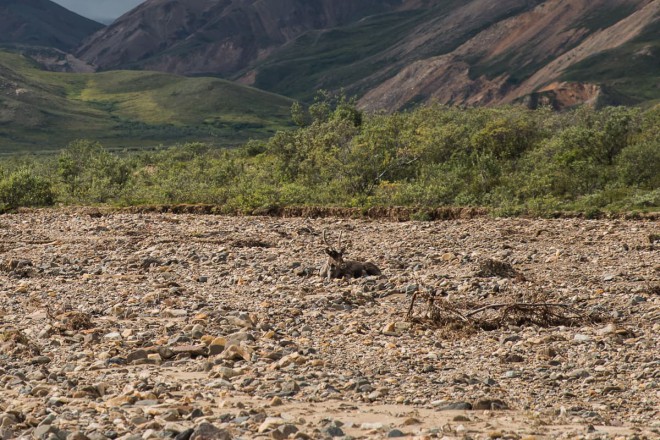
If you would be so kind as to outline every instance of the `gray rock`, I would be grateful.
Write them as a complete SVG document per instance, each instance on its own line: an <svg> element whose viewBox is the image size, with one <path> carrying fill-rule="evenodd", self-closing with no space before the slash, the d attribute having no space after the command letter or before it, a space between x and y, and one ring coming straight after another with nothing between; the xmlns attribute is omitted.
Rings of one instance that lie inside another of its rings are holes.
<svg viewBox="0 0 660 440"><path fill-rule="evenodd" d="M42 365L50 363L52 361L50 357L46 356L39 356L32 358L30 361L30 363L38 365Z"/></svg>
<svg viewBox="0 0 660 440"><path fill-rule="evenodd" d="M473 410L505 410L509 409L508 405L504 401L497 399L480 399L473 404Z"/></svg>
<svg viewBox="0 0 660 440"><path fill-rule="evenodd" d="M582 334L576 334L573 339L576 342L587 342L591 340L591 336Z"/></svg>
<svg viewBox="0 0 660 440"><path fill-rule="evenodd" d="M193 434L194 433L194 429L188 429L184 431L183 431L176 435L175 440L189 440L190 438Z"/></svg>
<svg viewBox="0 0 660 440"><path fill-rule="evenodd" d="M271 437L277 440L283 440L288 438L292 434L296 434L299 430L295 425L291 424L285 424L280 426L276 429L271 432Z"/></svg>
<svg viewBox="0 0 660 440"><path fill-rule="evenodd" d="M472 404L468 402L459 401L453 402L440 401L438 402L433 402L432 404L436 410L441 411L466 410L472 410Z"/></svg>
<svg viewBox="0 0 660 440"><path fill-rule="evenodd" d="M46 425L50 425L55 421L57 416L54 414L50 414L42 420L39 424L39 426Z"/></svg>
<svg viewBox="0 0 660 440"><path fill-rule="evenodd" d="M205 422L197 427L194 432L190 437L190 440L232 440L232 435L228 431L224 429L220 429L209 423Z"/></svg>
<svg viewBox="0 0 660 440"><path fill-rule="evenodd" d="M395 438L404 437L407 435L398 429L392 429L392 430L388 432L387 437L390 438Z"/></svg>
<svg viewBox="0 0 660 440"><path fill-rule="evenodd" d="M331 437L341 437L345 435L343 430L338 426L334 425L332 425L327 427L322 430L323 432Z"/></svg>
<svg viewBox="0 0 660 440"><path fill-rule="evenodd" d="M205 332L204 326L203 326L199 324L195 324L191 330L191 334L192 338L199 339L203 336L204 336L204 330Z"/></svg>
<svg viewBox="0 0 660 440"><path fill-rule="evenodd" d="M7 427L0 427L0 440L7 440L14 439L16 436L13 430Z"/></svg>
<svg viewBox="0 0 660 440"><path fill-rule="evenodd" d="M32 437L39 440L46 439L51 433L56 434L57 434L58 429L48 424L44 424L46 425L41 425L36 427L32 433Z"/></svg>
<svg viewBox="0 0 660 440"><path fill-rule="evenodd" d="M567 376L574 379L585 378L586 378L592 375L589 372L584 369L577 369L568 373Z"/></svg>
<svg viewBox="0 0 660 440"><path fill-rule="evenodd" d="M137 350L132 352L127 355L126 359L127 363L131 363L138 360L143 360L148 358L148 354L145 350L139 349Z"/></svg>

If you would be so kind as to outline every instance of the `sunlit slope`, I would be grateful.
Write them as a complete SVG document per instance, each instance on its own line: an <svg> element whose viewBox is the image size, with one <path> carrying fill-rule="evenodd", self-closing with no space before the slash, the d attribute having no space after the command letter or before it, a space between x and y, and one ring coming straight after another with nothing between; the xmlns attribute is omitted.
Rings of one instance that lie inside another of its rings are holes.
<svg viewBox="0 0 660 440"><path fill-rule="evenodd" d="M97 139L109 146L147 146L193 140L211 141L221 145L235 144L253 137L267 136L288 123L290 102L287 98L214 78L187 78L164 73L129 71L115 71L93 74L52 73L40 70L25 57L0 51L0 153L25 150L40 151L59 148L74 139L83 138Z"/></svg>
<svg viewBox="0 0 660 440"><path fill-rule="evenodd" d="M649 107L660 102L660 41L658 37L660 33L660 18L651 25L637 38L628 43L611 50L594 55L572 66L564 75L565 79L571 81L592 81L602 83L607 89L608 93L615 95L621 103L630 104L636 104L643 103Z"/></svg>

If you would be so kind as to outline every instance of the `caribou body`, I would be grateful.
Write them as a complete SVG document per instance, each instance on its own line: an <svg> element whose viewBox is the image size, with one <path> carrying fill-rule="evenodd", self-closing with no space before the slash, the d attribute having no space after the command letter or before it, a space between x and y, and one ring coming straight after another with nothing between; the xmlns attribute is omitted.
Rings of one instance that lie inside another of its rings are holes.
<svg viewBox="0 0 660 440"><path fill-rule="evenodd" d="M328 259L321 269L320 275L328 279L347 278L358 278L363 276L376 275L381 275L381 270L374 264L370 262L362 262L344 259L344 255L346 251L346 247L342 247L342 231L340 234L337 248L328 243L325 229L323 232L323 240L326 247L323 251L328 255Z"/></svg>

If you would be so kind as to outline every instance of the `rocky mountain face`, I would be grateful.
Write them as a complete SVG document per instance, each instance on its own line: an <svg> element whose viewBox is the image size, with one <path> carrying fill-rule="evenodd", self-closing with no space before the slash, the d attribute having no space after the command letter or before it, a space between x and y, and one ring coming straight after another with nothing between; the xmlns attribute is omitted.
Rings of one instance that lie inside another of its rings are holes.
<svg viewBox="0 0 660 440"><path fill-rule="evenodd" d="M7 45L21 45L38 46L68 51L80 45L82 40L102 28L101 24L78 15L48 0L0 0L0 44Z"/></svg>
<svg viewBox="0 0 660 440"><path fill-rule="evenodd" d="M598 79L605 83L616 81L624 88L642 79L658 83L658 32L654 38L648 38L649 32L657 27L660 16L660 2L649 0L553 0L532 2L520 0L511 0L489 5L492 9L528 5L524 10L484 27L481 31L468 38L453 50L430 57L421 57L397 71L395 75L372 88L362 98L363 105L370 108L400 108L409 104L411 99L430 100L468 105L487 105L508 103L540 93L545 96L559 96L561 102L574 104L613 97L603 95L603 85L589 82ZM627 55L629 66L641 63L656 64L655 71L611 72L612 76L602 75L602 70L611 69L613 60L604 59L592 66L592 72L582 76L582 82L566 82L560 80L570 76L573 69L594 56L622 49ZM414 53L425 44L425 38L444 38L452 23L470 22L489 9L488 0L476 0L447 16L446 23L434 27L434 33L406 40L409 53ZM656 98L660 97L656 88Z"/></svg>
<svg viewBox="0 0 660 440"><path fill-rule="evenodd" d="M78 51L79 56L103 69L122 67L136 67L192 75L223 75L229 77L259 61L268 58L288 43L311 30L332 29L360 19L366 16L400 7L405 0L279 0L275 1L251 0L148 0L87 41Z"/></svg>
<svg viewBox="0 0 660 440"><path fill-rule="evenodd" d="M603 101L608 93L635 102L659 98L657 69L649 75L648 66L657 66L659 47L657 32L652 38L660 16L660 2L656 0L412 0L149 0L87 40L76 55L101 69L130 68L159 70L187 75L217 75L298 99L309 99L319 88L334 89L342 88L361 97L364 108L394 110L430 100L459 105L492 105L523 100L540 104L552 99L559 106L588 101ZM636 72L612 69L608 55L594 65L591 58L616 50L620 60L628 58L640 66ZM574 66L581 66L580 75L574 75ZM592 63L585 71L584 63Z"/></svg>

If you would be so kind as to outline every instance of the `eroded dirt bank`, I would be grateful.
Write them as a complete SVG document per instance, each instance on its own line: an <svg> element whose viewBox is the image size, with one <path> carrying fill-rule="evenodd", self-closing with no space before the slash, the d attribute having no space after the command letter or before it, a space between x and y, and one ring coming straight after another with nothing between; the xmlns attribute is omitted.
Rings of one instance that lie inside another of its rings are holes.
<svg viewBox="0 0 660 440"><path fill-rule="evenodd" d="M103 216L81 211L38 211L0 217L0 438L182 438L369 438L402 437L462 439L660 438L660 226L657 221L597 220L460 219L429 223L331 219L250 218L152 213L111 213ZM569 327L506 322L489 332L456 323L438 329L424 318L430 291L445 304L557 303L588 319ZM334 241L342 230L350 258L374 261L384 276L352 280L324 280L316 274L324 261L321 233L326 228ZM493 259L512 267L519 276L483 272L483 262ZM413 310L418 324L405 321L413 293L420 298Z"/></svg>

